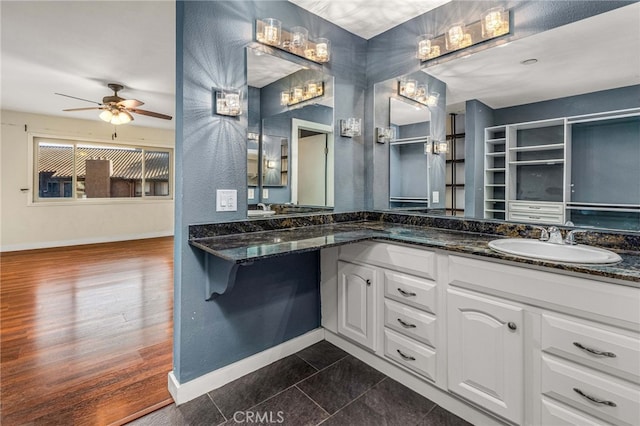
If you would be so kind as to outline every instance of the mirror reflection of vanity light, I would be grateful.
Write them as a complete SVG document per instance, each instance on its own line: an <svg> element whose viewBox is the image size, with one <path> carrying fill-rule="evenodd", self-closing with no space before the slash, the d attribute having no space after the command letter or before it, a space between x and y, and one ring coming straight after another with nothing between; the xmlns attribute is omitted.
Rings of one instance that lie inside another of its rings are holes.
<svg viewBox="0 0 640 426"><path fill-rule="evenodd" d="M504 20L504 13L505 11L503 7L495 7L497 8L492 8L486 11L481 15L482 37L485 38L490 38L505 34L509 31L508 16Z"/></svg>
<svg viewBox="0 0 640 426"><path fill-rule="evenodd" d="M316 60L323 63L328 62L330 58L330 41L325 38L318 38L316 42L316 46L315 55Z"/></svg>
<svg viewBox="0 0 640 426"><path fill-rule="evenodd" d="M276 161L274 160L268 160L267 163L267 168L268 168L272 169L276 167Z"/></svg>
<svg viewBox="0 0 640 426"><path fill-rule="evenodd" d="M376 130L377 137L376 139L377 143L387 143L394 139L394 137L395 133L394 128L388 127L377 127Z"/></svg>
<svg viewBox="0 0 640 426"><path fill-rule="evenodd" d="M239 116L242 112L241 108L240 95L240 91L230 90L222 90L220 91L215 91L215 113L219 115L230 116Z"/></svg>
<svg viewBox="0 0 640 426"><path fill-rule="evenodd" d="M343 120L340 120L340 124L341 136L351 138L355 136L361 136L361 118L348 118Z"/></svg>
<svg viewBox="0 0 640 426"><path fill-rule="evenodd" d="M428 137L428 141L424 145L424 154L435 154L437 155L442 154L447 154L449 151L449 145L447 141L442 141L434 140Z"/></svg>

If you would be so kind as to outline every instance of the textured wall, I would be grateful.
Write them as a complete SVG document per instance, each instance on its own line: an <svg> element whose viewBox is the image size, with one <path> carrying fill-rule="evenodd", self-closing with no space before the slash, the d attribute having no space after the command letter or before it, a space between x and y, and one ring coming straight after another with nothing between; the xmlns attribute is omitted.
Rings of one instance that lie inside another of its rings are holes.
<svg viewBox="0 0 640 426"><path fill-rule="evenodd" d="M273 17L280 19L285 27L302 24L316 37L330 37L332 44L332 62L324 67L324 72L335 77L335 95L340 99L335 108L336 118L364 115L363 106L365 71L366 41L285 1L216 1L212 2L177 2L176 167L176 229L175 250L174 373L180 382L184 382L304 333L318 326L317 258L315 254L281 258L247 267L246 276L239 276L234 291L208 303L204 299L204 279L203 254L187 244L187 228L189 224L222 222L246 217L247 183L246 174L247 114L235 119L212 114L212 88L239 88L244 90L244 111L247 107L245 48L253 39L255 18ZM356 210L364 207L363 180L364 161L362 140L336 138L336 170L344 171L336 181L336 210ZM238 212L215 213L215 189L238 189ZM250 330L252 324L262 332L260 336ZM251 309L243 308L246 302Z"/></svg>

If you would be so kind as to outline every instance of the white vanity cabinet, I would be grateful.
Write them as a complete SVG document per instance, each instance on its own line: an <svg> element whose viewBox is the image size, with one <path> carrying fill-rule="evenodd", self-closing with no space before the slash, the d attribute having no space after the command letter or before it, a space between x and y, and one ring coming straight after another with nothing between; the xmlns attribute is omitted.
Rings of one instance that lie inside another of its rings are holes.
<svg viewBox="0 0 640 426"><path fill-rule="evenodd" d="M376 326L377 318L376 305L377 270L371 267L358 265L340 261L338 265L338 332L356 342L372 350L376 350Z"/></svg>
<svg viewBox="0 0 640 426"><path fill-rule="evenodd" d="M326 271L327 288L323 288L323 305L326 295L338 303L323 306L323 324L332 335L331 339L381 371L473 423L494 424L505 422L522 425L640 425L640 288L593 279L584 275L574 276L471 256L461 256L447 251L380 242L347 244L332 252L332 271Z"/></svg>
<svg viewBox="0 0 640 426"><path fill-rule="evenodd" d="M447 292L447 322L449 349L448 368L448 382L449 390L507 419L519 424L523 421L523 382L524 369L523 346L523 306L475 293L450 288Z"/></svg>

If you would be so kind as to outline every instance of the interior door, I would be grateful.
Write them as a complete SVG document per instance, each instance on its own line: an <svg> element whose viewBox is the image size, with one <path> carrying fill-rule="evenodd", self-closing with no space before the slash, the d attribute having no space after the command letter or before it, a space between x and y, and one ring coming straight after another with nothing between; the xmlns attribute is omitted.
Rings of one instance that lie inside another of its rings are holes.
<svg viewBox="0 0 640 426"><path fill-rule="evenodd" d="M327 154L327 134L319 134L298 139L298 204L312 206L325 206L327 203L326 182Z"/></svg>

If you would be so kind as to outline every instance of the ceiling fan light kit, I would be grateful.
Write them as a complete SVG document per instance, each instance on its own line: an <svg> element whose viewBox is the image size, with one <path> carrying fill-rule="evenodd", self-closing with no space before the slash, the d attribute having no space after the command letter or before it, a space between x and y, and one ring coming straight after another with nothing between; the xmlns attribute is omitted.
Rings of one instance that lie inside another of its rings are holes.
<svg viewBox="0 0 640 426"><path fill-rule="evenodd" d="M55 93L58 95L93 103L97 104L97 107L65 109L62 111L102 110L98 117L106 122L115 125L125 124L134 120L132 113L168 120L172 120L171 116L150 111L142 110L137 108L145 103L135 99L125 99L118 96L118 92L123 90L124 86L116 83L109 83L107 86L114 91L113 95L103 97L102 103L59 93Z"/></svg>

